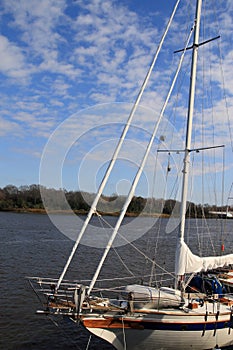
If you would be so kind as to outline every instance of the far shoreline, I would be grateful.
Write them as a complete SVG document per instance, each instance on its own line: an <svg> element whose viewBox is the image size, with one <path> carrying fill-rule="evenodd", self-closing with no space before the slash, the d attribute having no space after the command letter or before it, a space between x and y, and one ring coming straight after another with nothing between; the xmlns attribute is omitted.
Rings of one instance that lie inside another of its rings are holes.
<svg viewBox="0 0 233 350"><path fill-rule="evenodd" d="M88 213L88 211L82 210L54 210L46 211L45 209L37 208L8 208L6 209L0 209L0 212L24 214L28 214L57 215L68 215L75 214L78 216L86 216ZM170 218L171 214L155 213L134 213L130 212L125 214L125 217L133 218L141 216L141 217L160 218ZM109 213L103 212L99 212L98 211L98 215L102 216L119 217L120 213L121 212L112 212L114 213L108 212ZM228 220L232 218L223 218L212 215L205 216L206 219L221 219ZM201 219L203 217L194 217L190 216L186 218L188 219L197 218ZM177 216L172 216L174 218L179 218L178 214ZM93 216L96 216L97 214L93 214Z"/></svg>
<svg viewBox="0 0 233 350"><path fill-rule="evenodd" d="M45 209L25 208L11 208L7 209L1 209L0 212L20 213L29 214L42 214L46 215L53 214L60 214L67 215L75 213L77 215L84 216L88 214L88 211L82 210L54 210L46 211ZM126 212L125 217L136 217L140 216L147 217L152 217L159 218L157 217L169 218L170 216L169 214L155 213L142 213L144 214L138 213L127 213ZM117 217L121 214L119 212L109 213L101 212L97 212L102 216L110 216ZM92 214L95 215L97 214Z"/></svg>

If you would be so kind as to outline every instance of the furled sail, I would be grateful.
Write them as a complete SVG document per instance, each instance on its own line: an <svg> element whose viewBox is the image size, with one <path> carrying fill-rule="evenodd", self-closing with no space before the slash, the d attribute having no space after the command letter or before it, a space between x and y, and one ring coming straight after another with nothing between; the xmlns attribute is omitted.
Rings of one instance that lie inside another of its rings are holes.
<svg viewBox="0 0 233 350"><path fill-rule="evenodd" d="M183 275L186 273L194 273L198 272L205 271L233 264L233 254L218 256L200 257L192 253L191 251L184 241L180 241L177 248L178 252L176 260L176 275Z"/></svg>

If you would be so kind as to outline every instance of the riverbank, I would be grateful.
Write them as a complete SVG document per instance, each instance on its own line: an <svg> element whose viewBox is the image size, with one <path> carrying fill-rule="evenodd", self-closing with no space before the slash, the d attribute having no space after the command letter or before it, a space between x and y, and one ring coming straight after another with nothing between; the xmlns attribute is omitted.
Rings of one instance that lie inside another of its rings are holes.
<svg viewBox="0 0 233 350"><path fill-rule="evenodd" d="M87 215L89 211L81 210L58 210L46 211L45 209L27 208L9 208L11 209L0 210L0 212L5 212L22 213L26 213L31 214L29 213L36 214L62 214L67 215L75 213L77 215ZM159 217L168 218L171 216L167 214L157 213L126 213L125 217L135 217L139 216L148 217ZM121 213L117 212L109 213L102 212L98 212L99 215L104 216L112 216L117 217Z"/></svg>
<svg viewBox="0 0 233 350"><path fill-rule="evenodd" d="M73 213L79 216L84 216L88 214L88 211L82 210L52 210L48 211L44 209L38 208L8 208L6 209L0 209L0 212L6 212L30 214L42 214L46 215L51 214L68 215ZM146 217L150 217L159 218L157 217L166 218L170 218L171 216L172 215L161 213L143 213L145 212L137 213L129 212L124 216L129 217L139 217L137 216ZM120 212L98 212L98 214L98 215L103 216L107 216L118 217L120 214ZM233 219L233 217L223 217L209 213L209 216L208 213L205 217L205 218L212 219ZM194 216L190 216L187 218L194 218ZM196 218L202 218L198 216L197 216ZM93 215L97 215L97 214L93 214Z"/></svg>

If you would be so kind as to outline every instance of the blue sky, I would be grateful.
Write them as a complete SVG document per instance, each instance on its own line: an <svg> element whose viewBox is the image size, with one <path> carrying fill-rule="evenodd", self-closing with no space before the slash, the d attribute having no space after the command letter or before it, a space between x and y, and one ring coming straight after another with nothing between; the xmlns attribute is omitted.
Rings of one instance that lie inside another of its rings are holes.
<svg viewBox="0 0 233 350"><path fill-rule="evenodd" d="M1 105L0 116L1 167L0 188L12 183L17 186L40 183L40 164L46 143L52 138L61 137L55 144L55 148L66 147L62 155L61 179L56 175L57 168L50 163L47 170L48 180L43 179L46 186L95 191L111 154L113 147L125 121L131 105L135 100L168 19L176 1L103 0L79 1L53 0L2 0L0 6L1 23L0 42L0 82ZM225 181L228 189L232 181L232 150L228 135L232 129L232 97L233 93L232 46L232 33L233 5L231 0L217 1L220 11L217 15L215 9L216 1L211 0L203 9L208 18L216 17L221 33L221 64L216 63L219 43L210 43L205 51L209 56L208 50L213 49L213 58L208 58L208 65L203 82L212 82L211 93L206 94L204 100L201 90L197 90L200 99L195 126L196 133L195 141L198 146L202 145L199 132L208 121L214 118L216 125L214 132L214 144L226 144L226 158L228 169ZM132 176L131 172L138 160L149 134L163 104L179 55L174 55L173 51L182 47L193 17L193 1L181 1L180 10L174 22L171 33L160 56L150 83L141 104L149 109L137 114L131 133L128 138L130 153L123 149L121 154L122 162L128 164L121 175L121 180L116 186L114 173L109 185L109 193L123 193ZM190 53L185 62L183 77L177 87L174 99L170 104L166 117L172 125L174 106L176 106L178 124L175 134L181 132L187 104L183 101L186 96L188 79L185 73L190 62ZM149 160L147 174L143 177L139 194L148 195L147 181L151 182L154 176L150 166L156 160L154 153ZM211 24L205 26L205 39L218 35L218 27ZM206 128L205 141L208 147L213 141L213 128ZM222 154L219 149L216 163L208 167L214 169L221 167ZM165 155L160 159L161 165L167 161ZM179 161L174 159L175 167L179 167ZM186 86L183 93L180 87L182 83ZM200 195L192 197L198 202ZM131 152L136 158L131 161ZM201 60L205 49L200 52ZM201 112L200 106L206 102ZM140 140L134 139L137 134ZM164 193L159 191L158 197ZM213 103L211 97L216 97ZM203 113L206 119L203 123Z"/></svg>

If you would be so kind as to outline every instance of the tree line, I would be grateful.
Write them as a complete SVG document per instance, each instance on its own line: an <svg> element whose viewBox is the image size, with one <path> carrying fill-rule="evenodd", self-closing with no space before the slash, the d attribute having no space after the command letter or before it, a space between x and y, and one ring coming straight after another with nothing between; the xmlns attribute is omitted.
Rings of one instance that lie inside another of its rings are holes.
<svg viewBox="0 0 233 350"><path fill-rule="evenodd" d="M17 187L13 185L8 185L3 188L0 188L0 211L27 211L31 210L36 211L41 211L45 210L41 194L41 189L46 195L46 197L51 198L50 208L51 208L55 211L63 211L65 208L60 200L60 196L65 194L66 199L69 204L70 208L78 213L87 213L96 194L79 191L70 191L47 188L41 185L33 184L33 185ZM166 199L144 198L140 196L134 196L127 210L127 215L138 215L141 213L145 215L156 215L161 214L169 216L171 214L176 216L179 215L180 207L180 202L173 199ZM97 208L98 211L105 214L118 215L127 197L114 194L110 196L102 195ZM189 202L188 205L187 216L194 217L208 217L210 211L226 210L226 208L219 208L215 206L196 204Z"/></svg>

